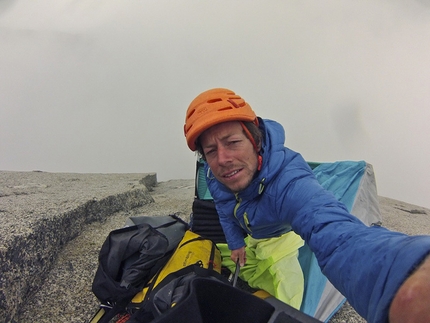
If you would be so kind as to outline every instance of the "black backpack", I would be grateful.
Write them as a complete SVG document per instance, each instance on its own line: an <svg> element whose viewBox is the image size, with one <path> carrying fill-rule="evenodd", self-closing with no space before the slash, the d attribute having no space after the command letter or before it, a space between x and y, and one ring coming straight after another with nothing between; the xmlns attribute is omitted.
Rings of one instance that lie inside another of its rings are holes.
<svg viewBox="0 0 430 323"><path fill-rule="evenodd" d="M99 255L99 264L92 285L92 291L101 303L100 308L90 322L97 323L109 322L115 315L124 311L126 306L136 294L143 288L159 269L163 267L181 240L188 227L187 223L172 214L168 216L146 216L130 218L131 226L115 230L111 232L102 246Z"/></svg>

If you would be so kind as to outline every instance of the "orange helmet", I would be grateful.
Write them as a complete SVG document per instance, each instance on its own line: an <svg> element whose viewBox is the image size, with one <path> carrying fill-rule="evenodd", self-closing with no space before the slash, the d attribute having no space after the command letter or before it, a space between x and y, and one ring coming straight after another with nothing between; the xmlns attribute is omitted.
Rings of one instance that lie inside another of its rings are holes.
<svg viewBox="0 0 430 323"><path fill-rule="evenodd" d="M191 103L188 108L185 119L184 132L187 142L189 148L193 151L197 150L196 143L197 138L207 129L217 124L228 121L246 121L258 124L257 116L248 103L247 103L239 96L229 89L221 88L215 88L204 92L197 96Z"/></svg>

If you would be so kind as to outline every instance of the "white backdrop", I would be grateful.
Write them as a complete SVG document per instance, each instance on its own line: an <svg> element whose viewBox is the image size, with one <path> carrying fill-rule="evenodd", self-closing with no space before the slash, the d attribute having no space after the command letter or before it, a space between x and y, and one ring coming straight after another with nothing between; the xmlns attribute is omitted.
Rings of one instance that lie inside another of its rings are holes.
<svg viewBox="0 0 430 323"><path fill-rule="evenodd" d="M379 194L430 208L430 143L430 2L422 0L302 1L202 1L130 0L122 1L68 0L58 1L2 0L0 6L0 170L97 173L156 172L160 181L194 177L195 155L187 149L183 133L184 116L189 103L200 92L213 87L228 87L244 97L261 117L275 119L284 125L287 135L286 145L302 154L308 161L365 160L374 166Z"/></svg>

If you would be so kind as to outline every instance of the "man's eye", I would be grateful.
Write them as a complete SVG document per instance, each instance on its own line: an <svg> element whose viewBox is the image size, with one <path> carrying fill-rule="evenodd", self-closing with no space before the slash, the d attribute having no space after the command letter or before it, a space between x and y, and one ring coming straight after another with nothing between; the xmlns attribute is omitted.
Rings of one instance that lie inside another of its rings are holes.
<svg viewBox="0 0 430 323"><path fill-rule="evenodd" d="M213 155L215 153L215 149L211 149L211 150L206 151L205 154L206 155Z"/></svg>

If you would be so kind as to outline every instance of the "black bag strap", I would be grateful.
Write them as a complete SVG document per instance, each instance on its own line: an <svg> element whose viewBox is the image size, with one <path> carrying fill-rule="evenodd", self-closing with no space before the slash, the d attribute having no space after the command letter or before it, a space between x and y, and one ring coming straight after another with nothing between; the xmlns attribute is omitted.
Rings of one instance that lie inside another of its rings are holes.
<svg viewBox="0 0 430 323"><path fill-rule="evenodd" d="M99 309L92 318L89 322L90 323L109 323L116 315L125 311L125 305L121 305L117 304L112 307L108 305L101 304Z"/></svg>

